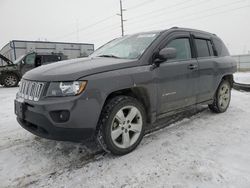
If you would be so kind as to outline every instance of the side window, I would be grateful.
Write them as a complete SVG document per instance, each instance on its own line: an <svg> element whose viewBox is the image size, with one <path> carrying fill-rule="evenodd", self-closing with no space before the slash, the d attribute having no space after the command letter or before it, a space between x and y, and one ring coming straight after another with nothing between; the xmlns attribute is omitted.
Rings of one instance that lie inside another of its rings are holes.
<svg viewBox="0 0 250 188"><path fill-rule="evenodd" d="M54 55L46 55L42 58L44 58L44 63L49 63L59 61L60 59L58 56Z"/></svg>
<svg viewBox="0 0 250 188"><path fill-rule="evenodd" d="M196 49L197 47L197 53L198 57L208 57L210 56L208 42L207 44L207 40L203 39L195 39Z"/></svg>
<svg viewBox="0 0 250 188"><path fill-rule="evenodd" d="M207 40L207 43L209 48L210 56L215 56L213 46L211 41L209 40Z"/></svg>
<svg viewBox="0 0 250 188"><path fill-rule="evenodd" d="M42 57L43 56L37 55L35 61L35 67L37 67L42 65Z"/></svg>
<svg viewBox="0 0 250 188"><path fill-rule="evenodd" d="M177 53L176 54L176 58L174 59L178 60L182 60L191 59L191 50L189 38L178 38L176 39L175 39L169 42L166 47L171 48L175 48Z"/></svg>
<svg viewBox="0 0 250 188"><path fill-rule="evenodd" d="M32 65L34 65L35 61L36 54L34 53L27 55L25 59L25 64Z"/></svg>
<svg viewBox="0 0 250 188"><path fill-rule="evenodd" d="M217 52L217 56L229 56L229 52L225 45L221 40L214 38L213 41Z"/></svg>

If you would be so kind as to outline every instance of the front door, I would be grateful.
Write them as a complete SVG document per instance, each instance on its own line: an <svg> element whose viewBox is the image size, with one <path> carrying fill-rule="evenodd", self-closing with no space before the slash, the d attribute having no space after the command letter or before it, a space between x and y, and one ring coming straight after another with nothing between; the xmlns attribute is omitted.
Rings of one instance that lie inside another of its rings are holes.
<svg viewBox="0 0 250 188"><path fill-rule="evenodd" d="M159 48L161 49L167 47L175 48L177 52L176 58L165 61L160 64L159 68L155 69L156 73L158 90L158 115L161 115L167 112L185 107L196 103L197 88L198 76L198 64L191 49L190 34L187 32L180 32L174 34L168 38L164 44Z"/></svg>
<svg viewBox="0 0 250 188"><path fill-rule="evenodd" d="M21 63L21 74L23 75L28 71L34 68L35 68L35 64L36 54L34 53L30 53L32 54L28 54Z"/></svg>

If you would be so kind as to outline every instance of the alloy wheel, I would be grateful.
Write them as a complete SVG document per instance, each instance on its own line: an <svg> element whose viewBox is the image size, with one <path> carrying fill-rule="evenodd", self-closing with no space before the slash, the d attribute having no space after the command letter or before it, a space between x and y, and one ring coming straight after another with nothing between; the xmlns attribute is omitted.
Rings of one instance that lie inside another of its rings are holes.
<svg viewBox="0 0 250 188"><path fill-rule="evenodd" d="M5 81L5 85L11 87L15 86L17 82L17 78L16 77L12 75L8 75L7 77L6 75Z"/></svg>
<svg viewBox="0 0 250 188"><path fill-rule="evenodd" d="M114 117L112 121L111 130L111 137L113 142L117 147L122 148L128 148L134 144L138 139L142 130L143 123L142 118L141 112L135 107L133 106L125 106L118 111Z"/></svg>
<svg viewBox="0 0 250 188"><path fill-rule="evenodd" d="M218 102L220 106L222 109L226 109L228 107L230 100L230 89L228 85L227 84L223 84L220 89L219 91L219 95Z"/></svg>

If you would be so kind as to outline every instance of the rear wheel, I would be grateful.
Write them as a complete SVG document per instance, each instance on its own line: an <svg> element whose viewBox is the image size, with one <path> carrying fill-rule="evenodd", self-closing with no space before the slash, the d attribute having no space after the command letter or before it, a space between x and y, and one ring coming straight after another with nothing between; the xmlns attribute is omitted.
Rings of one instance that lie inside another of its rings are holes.
<svg viewBox="0 0 250 188"><path fill-rule="evenodd" d="M10 74L5 75L3 81L5 87L16 87L18 85L19 79L15 74L10 73Z"/></svg>
<svg viewBox="0 0 250 188"><path fill-rule="evenodd" d="M230 103L231 97L231 86L228 80L222 80L222 81L219 86L216 92L214 99L213 104L209 105L210 110L216 113L221 113L226 111Z"/></svg>
<svg viewBox="0 0 250 188"><path fill-rule="evenodd" d="M131 97L125 96L119 96L110 100L105 106L99 121L99 127L98 135L97 139L104 149L109 151L114 154L119 155L123 155L128 153L135 149L142 139L144 133L144 129L146 121L145 111L142 105L135 99Z"/></svg>

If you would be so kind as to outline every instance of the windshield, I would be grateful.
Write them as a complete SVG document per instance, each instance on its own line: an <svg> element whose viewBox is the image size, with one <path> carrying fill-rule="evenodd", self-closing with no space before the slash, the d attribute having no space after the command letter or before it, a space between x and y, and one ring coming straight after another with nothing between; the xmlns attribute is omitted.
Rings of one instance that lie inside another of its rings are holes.
<svg viewBox="0 0 250 188"><path fill-rule="evenodd" d="M154 40L158 35L160 33L155 32L153 33L145 33L132 35L126 36L113 40L96 50L90 57L106 57L117 58L132 59L136 59L140 57L147 48Z"/></svg>
<svg viewBox="0 0 250 188"><path fill-rule="evenodd" d="M23 59L23 58L25 55L25 54L21 56L18 57L20 58L18 58L12 63L17 64Z"/></svg>

